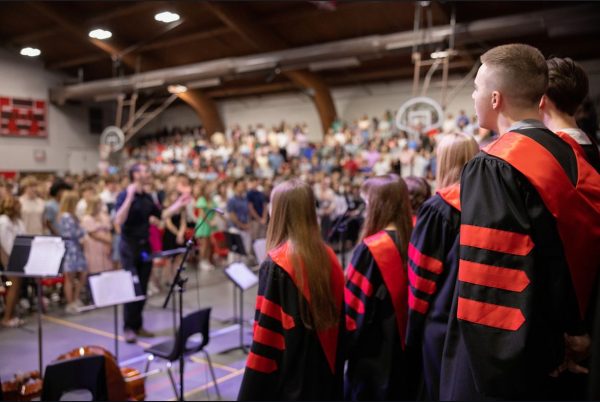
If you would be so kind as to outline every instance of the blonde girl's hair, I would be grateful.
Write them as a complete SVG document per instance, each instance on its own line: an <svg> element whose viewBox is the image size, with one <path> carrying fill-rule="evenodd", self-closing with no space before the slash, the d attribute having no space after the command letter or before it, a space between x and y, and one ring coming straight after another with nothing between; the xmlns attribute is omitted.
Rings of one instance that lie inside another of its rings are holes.
<svg viewBox="0 0 600 402"><path fill-rule="evenodd" d="M459 182L462 169L466 163L476 155L479 151L479 146L473 137L467 134L460 132L454 132L449 134L444 135L437 145L436 156L437 160L436 177L437 188L440 189Z"/></svg>
<svg viewBox="0 0 600 402"><path fill-rule="evenodd" d="M93 216L94 216L99 205L101 205L102 201L101 200L98 196L93 196L87 203L86 210L86 214Z"/></svg>
<svg viewBox="0 0 600 402"><path fill-rule="evenodd" d="M68 213L75 216L75 212L77 204L80 198L77 191L70 190L65 192L62 194L59 209L59 213Z"/></svg>
<svg viewBox="0 0 600 402"><path fill-rule="evenodd" d="M340 312L336 308L336 304L331 289L331 274L333 268L325 245L322 240L316 213L316 199L310 185L298 179L292 179L276 186L273 190L271 198L272 205L271 212L271 217L267 231L267 251L273 250L288 241L296 281L298 285L300 309L302 320L305 326L317 330L326 329L338 324ZM306 280L311 298L310 306L303 300L302 292Z"/></svg>

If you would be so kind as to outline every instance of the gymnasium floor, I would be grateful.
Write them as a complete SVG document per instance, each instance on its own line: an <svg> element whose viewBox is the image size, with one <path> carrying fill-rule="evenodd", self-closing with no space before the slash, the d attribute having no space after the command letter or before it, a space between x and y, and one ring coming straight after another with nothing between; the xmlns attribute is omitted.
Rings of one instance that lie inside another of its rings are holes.
<svg viewBox="0 0 600 402"><path fill-rule="evenodd" d="M209 272L198 272L198 282L195 270L188 270L189 283L184 298L184 314L206 307L212 307L210 342L206 350L210 353L223 400L235 400L243 375L246 356L241 350L219 353L229 348L239 345L239 330L229 326L225 321L233 316L233 286L221 270ZM114 308L108 308L67 316L60 308L54 307L43 318L43 365L48 364L59 355L84 345L96 345L104 347L114 354ZM27 325L19 329L0 329L0 379L11 379L14 373L38 369L37 316L27 316ZM125 343L119 328L119 359L121 366L133 367L143 371L146 362L144 348L173 336L173 322L172 309L161 309L166 294L151 296L144 311L145 326L158 335L154 338L139 338L138 343L132 345ZM217 396L208 367L200 353L185 362L185 399L190 400L216 400ZM176 400L166 370L146 378L146 400ZM246 319L252 319L257 286L247 290L244 296L244 315ZM149 369L166 368L165 361L156 358ZM246 324L245 339L247 343L251 340L250 325ZM172 367L177 384L179 376L177 362ZM119 327L122 325L122 315L119 309ZM214 336L225 327L223 334Z"/></svg>

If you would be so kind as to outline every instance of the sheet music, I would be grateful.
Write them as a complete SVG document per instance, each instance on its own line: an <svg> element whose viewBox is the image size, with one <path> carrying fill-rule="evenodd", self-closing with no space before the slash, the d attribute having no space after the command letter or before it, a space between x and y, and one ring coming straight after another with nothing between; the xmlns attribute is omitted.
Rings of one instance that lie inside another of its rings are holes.
<svg viewBox="0 0 600 402"><path fill-rule="evenodd" d="M246 290L258 283L258 277L245 265L241 263L234 263L225 269L228 276L240 287L244 290Z"/></svg>
<svg viewBox="0 0 600 402"><path fill-rule="evenodd" d="M39 276L57 276L59 271L62 259L66 250L64 242L60 237L42 236L35 236L32 241L28 260L24 267L24 273L28 275Z"/></svg>
<svg viewBox="0 0 600 402"><path fill-rule="evenodd" d="M94 304L98 307L103 307L125 303L131 301L136 297L134 288L133 279L131 272L123 270L105 272L98 275L89 276L89 281Z"/></svg>

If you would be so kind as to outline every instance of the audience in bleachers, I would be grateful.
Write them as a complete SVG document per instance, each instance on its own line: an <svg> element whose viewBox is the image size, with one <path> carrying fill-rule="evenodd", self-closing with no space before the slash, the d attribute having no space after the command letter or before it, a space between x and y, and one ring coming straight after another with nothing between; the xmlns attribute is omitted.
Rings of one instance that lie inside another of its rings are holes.
<svg viewBox="0 0 600 402"><path fill-rule="evenodd" d="M45 294L55 300L66 298L68 312L75 313L83 301L90 301L84 285L85 274L119 268L118 254L119 230L112 222L117 194L129 184L126 173L129 162L140 161L147 163L155 181L147 190L160 207L167 206L171 197L183 192L191 192L194 200L179 214L157 226L151 226L152 251L157 252L183 246L183 240L212 207L226 211L225 217L214 213L195 234L198 245L197 265L204 270L211 270L225 262L214 253L224 244L219 244L220 232L233 229L241 235L247 252L252 253L252 241L265 237L271 188L281 182L296 176L304 180L314 188L318 203L318 213L324 238L331 242L339 241L339 233L331 230L347 210L351 210L345 239L347 250L357 241L361 221L362 205L359 188L366 178L389 173L422 177L423 183L433 182L435 172L434 149L438 135L424 135L416 140L410 140L407 134L396 129L391 113L387 112L382 119L365 117L353 122L336 121L320 141L310 141L306 124L283 124L270 128L262 124L243 128L236 124L224 133L216 133L209 137L201 127L166 129L144 136L125 151L126 165L118 169L102 165L98 174L32 175L0 180L0 200L13 195L19 197L24 234L72 235L76 240L69 247L64 288L45 290ZM161 291L177 265L177 261L156 259L149 293ZM15 299L21 298L21 311L29 311L35 292L21 291ZM73 211L58 208L67 190ZM10 325L22 325L22 320L11 320ZM12 308L8 313L6 324L13 314ZM252 255L248 262L255 263Z"/></svg>

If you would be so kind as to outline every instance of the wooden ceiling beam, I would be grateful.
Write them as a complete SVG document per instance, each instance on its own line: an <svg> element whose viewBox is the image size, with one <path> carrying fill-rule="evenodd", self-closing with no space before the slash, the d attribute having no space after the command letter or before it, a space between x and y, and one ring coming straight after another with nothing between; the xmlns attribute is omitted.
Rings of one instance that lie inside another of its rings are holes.
<svg viewBox="0 0 600 402"><path fill-rule="evenodd" d="M97 53L87 55L71 59L58 61L54 62L46 63L45 67L48 69L61 69L75 67L87 64L89 64L109 59L105 53L101 54Z"/></svg>
<svg viewBox="0 0 600 402"><path fill-rule="evenodd" d="M103 22L113 18L117 18L127 16L156 6L157 2L145 1L126 6L121 5L116 9L93 17L84 21L82 25L91 25ZM21 45L47 38L64 31L63 27L60 25L57 27L53 27L8 38L7 42Z"/></svg>
<svg viewBox="0 0 600 402"><path fill-rule="evenodd" d="M240 5L222 2L209 2L203 4L226 25L239 34L242 39L259 51L263 52L274 51L288 48L288 44L274 32L262 25L257 24L248 9L240 10ZM320 117L323 133L327 131L337 116L335 105L328 86L319 75L307 70L296 70L283 72L286 77L299 86L312 91L312 99Z"/></svg>
<svg viewBox="0 0 600 402"><path fill-rule="evenodd" d="M141 53L164 48L183 44L198 40L213 38L233 31L228 27L224 26L204 31L198 32L161 40L157 40L142 46L131 53ZM92 63L102 60L106 57L97 53L93 53L79 57L54 63L47 64L47 68L65 68Z"/></svg>
<svg viewBox="0 0 600 402"><path fill-rule="evenodd" d="M256 23L257 19L250 17L250 13L247 9L241 10L242 5L223 2L205 2L204 6L215 15L228 27L235 32L247 43L252 46L258 51L272 51L284 49L288 47L286 43L273 32Z"/></svg>
<svg viewBox="0 0 600 402"><path fill-rule="evenodd" d="M139 53L158 50L168 47L176 46L200 40L214 38L235 32L231 27L226 25L201 31L155 41L141 47L134 52ZM311 18L324 12L316 8L297 12L281 12L265 17L264 22L267 24L273 24ZM48 68L55 69L75 67L81 65L88 64L103 60L106 56L94 53L75 58L47 64ZM47 35L51 32L58 32L54 28L29 35ZM344 3L337 7L345 9L353 6L355 3Z"/></svg>
<svg viewBox="0 0 600 402"><path fill-rule="evenodd" d="M82 41L80 42L90 43L97 48L101 50L112 58L117 58L124 48L115 44L89 37L85 29L79 27L77 23L59 14L46 3L40 2L27 3L27 4L71 33L75 39ZM125 55L120 58L122 63L134 69L137 69L138 59L135 54L130 53ZM144 62L145 69L153 69L160 68L162 65L154 60L149 60L145 59ZM62 64L63 68L70 66L63 62Z"/></svg>

